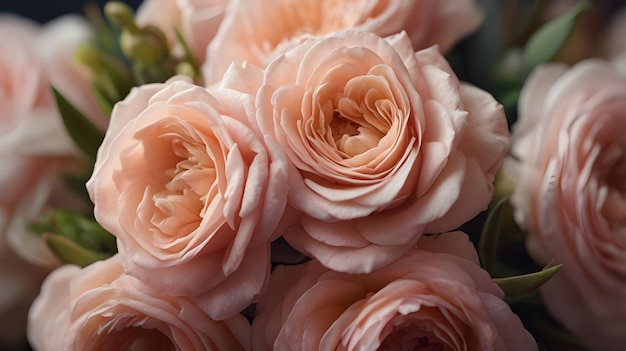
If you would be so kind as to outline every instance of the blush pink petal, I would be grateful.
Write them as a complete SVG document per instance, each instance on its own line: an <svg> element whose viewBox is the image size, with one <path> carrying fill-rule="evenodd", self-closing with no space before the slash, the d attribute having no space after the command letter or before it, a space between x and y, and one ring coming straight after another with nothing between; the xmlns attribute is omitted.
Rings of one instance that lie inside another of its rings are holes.
<svg viewBox="0 0 626 351"><path fill-rule="evenodd" d="M67 265L58 268L49 278L45 280L41 287L40 297L33 303L29 312L28 329L28 342L37 350L47 350L62 349L65 332L69 323L68 311L64 309L69 305L71 299L69 285L71 280L80 270L79 266Z"/></svg>
<svg viewBox="0 0 626 351"><path fill-rule="evenodd" d="M623 156L626 147L620 132L626 124L623 114L625 110L626 79L621 71L610 62L594 59L581 62L570 68L562 65L545 65L532 74L522 91L520 102L520 119L513 129L511 152L515 157L505 160L504 172L516 185L511 199L519 225L529 232L526 243L529 253L541 265L549 262L564 263L564 268L559 277L542 289L542 294L553 316L573 332L591 349L618 350L625 340L617 331L626 319L626 314L620 303L626 295L623 288L626 275L624 253L626 249L623 233L624 195L620 181L624 176Z"/></svg>
<svg viewBox="0 0 626 351"><path fill-rule="evenodd" d="M61 181L61 174L75 172L79 152L65 129L50 89L51 84L72 103L79 107L94 122L102 116L94 102L89 85L90 77L74 59L72 52L90 38L90 29L85 21L76 16L63 16L43 26L24 18L3 13L0 17L0 39L4 48L0 53L0 69L3 73L0 77L0 160L4 166L0 172L0 247L8 246L26 260L38 265L52 267L60 263L39 237L30 234L27 225L40 217L45 208L55 206L84 211L84 205Z"/></svg>
<svg viewBox="0 0 626 351"><path fill-rule="evenodd" d="M252 326L253 349L262 350L276 349L287 350L346 350L369 349L381 347L411 349L416 346L419 338L451 350L537 350L537 345L502 298L504 294L478 264L475 250L463 232L441 234L434 238L421 237L428 242L418 246L446 251L440 253L423 250L412 250L390 265L367 274L347 274L326 270L318 261L312 261L298 266L278 267L270 279L267 294L259 300L257 315ZM454 252L471 258L471 262L447 252ZM448 243L454 248L446 252Z"/></svg>
<svg viewBox="0 0 626 351"><path fill-rule="evenodd" d="M418 50L439 43L446 52L461 38L476 29L482 21L482 14L475 2L470 0L457 1L409 0L375 1L312 1L274 0L261 3L248 0L237 0L230 3L222 24L207 51L208 59L203 67L203 75L207 82L218 82L231 62L239 63L247 61L263 68L276 56L310 37L328 35L341 30L348 29L374 33L379 36L385 36L407 31L411 41L407 42Z"/></svg>
<svg viewBox="0 0 626 351"><path fill-rule="evenodd" d="M287 162L281 150L264 141L249 125L255 110L251 96L225 87L213 86L210 91L175 77L163 84L146 85L133 90L126 99L115 106L110 126L98 154L92 177L86 185L95 205L95 216L101 225L117 237L121 260L127 272L153 287L175 295L195 297L213 318L226 318L246 307L263 288L269 271L268 243L277 237L277 228L287 204L286 192L278 191L287 179ZM229 293L227 287L249 282L236 296ZM206 300L226 301L217 305Z"/></svg>
<svg viewBox="0 0 626 351"><path fill-rule="evenodd" d="M125 274L117 255L109 259L97 262L83 269L73 266L65 266L52 273L45 283L41 294L30 313L30 339L33 345L38 345L38 340L47 340L44 344L39 345L38 350L96 350L121 349L136 347L179 350L200 350L215 349L250 350L250 326L242 315L236 315L224 321L213 320L189 298L168 295L151 288L135 278ZM49 299L56 299L52 304Z"/></svg>
<svg viewBox="0 0 626 351"><path fill-rule="evenodd" d="M338 266L344 261L335 257L337 253L353 249L362 254L350 254L352 273L360 273L358 266L368 270L382 267L400 252L408 249L407 243L415 243L424 231L436 232L453 230L486 208L492 196L494 173L499 168L506 151L508 129L502 107L487 93L460 83L436 45L415 53L405 32L384 39L370 33L345 30L326 37L306 39L280 54L268 63L262 84L256 94L256 128L283 149L288 160L289 204L303 213L303 225L283 235L294 246L334 269L348 271ZM375 260L363 255L377 249L385 253ZM360 266L358 259L368 263Z"/></svg>

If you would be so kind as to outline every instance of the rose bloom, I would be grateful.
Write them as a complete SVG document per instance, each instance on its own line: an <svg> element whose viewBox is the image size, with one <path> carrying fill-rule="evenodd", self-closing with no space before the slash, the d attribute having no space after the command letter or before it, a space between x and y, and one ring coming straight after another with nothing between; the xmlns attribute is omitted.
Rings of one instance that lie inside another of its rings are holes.
<svg viewBox="0 0 626 351"><path fill-rule="evenodd" d="M573 332L592 350L622 350L626 340L626 252L625 224L626 212L626 139L622 136L626 123L626 78L608 62L590 59L570 68L555 64L545 65L534 72L523 88L519 103L519 119L514 127L510 157L505 161L504 172L516 184L511 200L515 208L515 218L522 228L528 230L527 247L532 257L540 264L563 263L563 269L541 290L548 308L557 319Z"/></svg>
<svg viewBox="0 0 626 351"><path fill-rule="evenodd" d="M197 350L250 350L250 325L243 315L236 315L224 321L214 321L188 298L171 296L147 286L135 278L124 274L118 255L106 260L97 262L83 269L73 265L62 266L49 275L44 283L40 294L33 304L29 314L29 342L37 351L78 350L174 350L178 351Z"/></svg>
<svg viewBox="0 0 626 351"><path fill-rule="evenodd" d="M285 239L297 249L319 260L324 265L334 270L356 273L368 272L392 262L413 246L423 232L438 233L456 228L486 208L492 196L494 174L499 167L506 151L508 128L502 107L486 92L458 81L448 64L435 46L415 53L407 36L402 34L383 39L369 32L344 31L326 38L310 39L272 61L265 71L262 85L257 94L257 120L260 131L275 140L286 153L290 161L289 178L289 204L303 213L302 221L284 232Z"/></svg>
<svg viewBox="0 0 626 351"><path fill-rule="evenodd" d="M174 77L165 84L152 84L133 89L127 98L115 106L105 138L99 150L92 178L86 184L95 206L95 217L102 226L117 237L121 260L127 271L156 289L175 295L194 296L214 319L222 319L237 313L247 306L262 289L269 274L269 242L276 236L275 229L286 205L286 159L276 147L267 147L245 123L255 111L252 96L225 89L214 90L212 94L203 88Z"/></svg>
<svg viewBox="0 0 626 351"><path fill-rule="evenodd" d="M90 116L103 123L104 115L98 110L94 97L90 94L88 73L73 60L73 52L77 46L90 38L90 29L85 20L77 16L63 16L42 26L27 19L13 15L0 14L0 72L0 152L0 268L0 349L11 349L16 342L22 342L26 334L26 317L29 305L35 297L43 280L52 267L60 263L39 237L27 230L27 225L39 218L44 210L51 206L80 209L87 205L61 183L60 174L71 171L76 167L77 151L65 130L50 88L52 84L74 104Z"/></svg>
<svg viewBox="0 0 626 351"><path fill-rule="evenodd" d="M179 30L193 57L199 63L204 62L208 45L215 35L223 19L225 10L228 4L229 0L148 0L141 2L137 10L136 19L141 26L152 25L162 30L174 50L179 54L184 54L176 36L176 30Z"/></svg>
<svg viewBox="0 0 626 351"><path fill-rule="evenodd" d="M252 337L254 350L448 350L516 350L523 351L538 350L535 341L503 300L503 292L480 267L475 249L463 232L452 232L420 239L421 249L414 249L392 264L371 273L354 275L330 271L314 260L298 266L278 266L272 274L268 288L257 306L257 315L252 324Z"/></svg>
<svg viewBox="0 0 626 351"><path fill-rule="evenodd" d="M52 204L65 205L75 204L68 191L60 186L59 174L74 167L78 153L63 125L50 86L54 86L75 105L103 126L103 115L98 109L94 98L89 92L89 74L73 60L73 52L78 45L88 40L91 34L87 22L76 16L67 16L59 18L42 27L26 19L10 15L0 15L0 37L3 49L0 53L0 69L4 72L0 77L0 160L3 165L0 172L0 240L8 242L19 255L36 264L49 265L57 262L39 238L26 231L25 225L39 216L45 206Z"/></svg>
<svg viewBox="0 0 626 351"><path fill-rule="evenodd" d="M227 10L222 24L208 49L208 59L202 69L207 84L219 81L231 62L240 63L246 61L264 67L276 54L310 36L321 36L345 29L353 29L375 33L380 36L395 34L403 30L407 32L415 49L423 49L438 43L442 51L446 52L460 39L478 28L484 16L474 0L363 0L359 1L349 0L332 1L308 0L232 0Z"/></svg>

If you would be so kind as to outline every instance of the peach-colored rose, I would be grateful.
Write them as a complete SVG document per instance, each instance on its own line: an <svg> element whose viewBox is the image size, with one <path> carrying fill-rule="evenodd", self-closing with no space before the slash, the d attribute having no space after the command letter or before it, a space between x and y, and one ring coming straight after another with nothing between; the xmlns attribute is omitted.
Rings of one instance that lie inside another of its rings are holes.
<svg viewBox="0 0 626 351"><path fill-rule="evenodd" d="M452 232L420 239L423 249L409 251L402 258L380 270L364 275L353 275L330 271L314 261L297 266L278 266L272 274L268 288L257 306L257 315L252 324L253 350L262 350L456 350L474 351L493 350L515 350L524 351L537 350L536 344L519 319L502 299L504 294L484 270L480 268L475 250L465 233Z"/></svg>
<svg viewBox="0 0 626 351"><path fill-rule="evenodd" d="M152 84L135 88L124 101L115 106L105 138L99 150L93 175L86 185L95 205L95 216L102 226L117 237L121 259L128 272L159 290L175 295L195 296L214 319L223 319L244 309L262 289L269 274L269 243L275 236L275 229L286 205L286 160L281 151L271 144L267 147L246 124L255 111L252 97L232 90L216 89L213 93L175 77L165 84Z"/></svg>
<svg viewBox="0 0 626 351"><path fill-rule="evenodd" d="M76 201L60 183L59 174L73 164L69 159L75 159L78 154L64 127L51 92L50 85L54 86L79 108L95 119L104 116L97 109L93 96L88 94L89 75L73 59L72 52L81 43L89 39L90 33L85 21L73 16L62 17L42 27L23 18L10 15L0 15L0 39L3 48L0 52L0 69L3 73L0 77L0 161L3 165L0 171L0 246L8 242L19 255L36 264L47 265L58 263L39 238L26 231L26 225L40 215L44 207L53 203L59 205L74 205Z"/></svg>
<svg viewBox="0 0 626 351"><path fill-rule="evenodd" d="M279 52L310 36L321 36L345 29L353 29L375 33L380 36L386 36L406 30L415 49L423 49L438 43L443 51L448 51L457 41L477 28L482 23L482 14L474 0L332 0L232 0L227 10L224 20L208 50L208 58L202 70L207 83L214 83L220 80L222 75L231 62L240 63L244 61L263 67Z"/></svg>
<svg viewBox="0 0 626 351"><path fill-rule="evenodd" d="M72 265L63 266L51 273L44 283L40 294L33 304L29 314L29 340L34 349L39 351L78 350L174 350L178 351L197 350L250 350L250 327L248 321L240 314L223 321L214 321L190 299L183 297L173 297L151 288L135 278L124 274L118 255L107 260L97 262L83 269Z"/></svg>
<svg viewBox="0 0 626 351"><path fill-rule="evenodd" d="M531 256L541 264L564 263L563 269L541 289L548 309L593 350L621 350L626 342L626 246L626 186L626 140L623 133L626 127L626 78L608 62L599 60L587 60L569 68L563 65L549 64L537 69L524 85L519 104L519 119L514 127L511 149L512 157L506 159L503 169L515 184L511 200L515 208L515 217L520 226L529 231L526 244Z"/></svg>
<svg viewBox="0 0 626 351"><path fill-rule="evenodd" d="M294 247L316 258L330 269L354 273L368 272L392 262L413 246L423 232L437 233L456 228L486 208L492 196L494 174L500 165L506 149L508 130L502 107L486 92L458 81L448 64L435 46L415 53L407 36L403 34L383 39L374 34L349 30L324 38L313 38L278 57L266 67L263 84L257 95L257 118L260 131L275 140L285 151L290 161L289 178L289 203L305 214L300 223L285 232L284 236Z"/></svg>
<svg viewBox="0 0 626 351"><path fill-rule="evenodd" d="M179 30L193 57L200 63L204 62L208 45L215 35L221 23L229 0L147 0L142 2L138 8L136 18L139 25L152 25L162 30L174 50L182 51L176 36L176 30Z"/></svg>

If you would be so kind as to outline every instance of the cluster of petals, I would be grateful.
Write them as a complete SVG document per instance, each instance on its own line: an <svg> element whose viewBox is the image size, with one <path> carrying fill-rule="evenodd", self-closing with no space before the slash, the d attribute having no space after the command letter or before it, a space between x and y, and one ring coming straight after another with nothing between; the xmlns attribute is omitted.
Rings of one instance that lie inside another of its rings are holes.
<svg viewBox="0 0 626 351"><path fill-rule="evenodd" d="M283 234L290 244L334 270L356 273L368 272L392 262L413 246L423 232L436 233L455 229L486 208L492 196L494 175L501 164L508 140L508 128L502 107L491 95L475 87L460 82L436 46L415 52L405 32L384 39L372 33L346 30L324 37L310 38L275 58L263 71L255 74L253 64L233 76L229 70L223 79L229 81L262 80L256 94L256 124L260 132L278 144L289 160L288 184L289 205L303 213L303 217ZM237 88L250 92L250 87Z"/></svg>
<svg viewBox="0 0 626 351"><path fill-rule="evenodd" d="M511 142L511 156L505 160L503 171L516 184L511 200L515 208L515 219L529 233L526 244L531 256L540 264L563 263L563 269L541 289L548 308L556 318L594 350L621 350L626 339L623 331L626 326L626 307L623 302L626 298L626 198L626 144L623 133L626 122L626 70L607 61L594 59L581 62L570 68L560 64L548 64L537 69L524 85L519 104L519 119L513 130Z"/></svg>
<svg viewBox="0 0 626 351"><path fill-rule="evenodd" d="M28 234L25 228L29 221L36 219L47 205L67 205L68 191L61 188L58 175L68 168L67 160L78 154L65 129L52 94L51 84L81 110L94 116L94 123L103 122L97 118L105 116L98 112L94 97L87 92L90 75L73 60L73 52L77 46L89 39L91 33L86 22L76 16L65 16L42 26L20 17L5 14L0 16L0 39L4 48L0 53L0 69L3 73L0 77L0 159L4 165L0 171L0 247L7 244L23 258L38 265L51 265L58 262L37 237Z"/></svg>
<svg viewBox="0 0 626 351"><path fill-rule="evenodd" d="M137 22L162 28L175 51L178 28L196 61L203 63L204 87L180 76L136 87L114 107L87 186L97 221L117 239L118 255L83 269L65 265L49 276L30 312L30 341L37 350L97 350L120 349L228 350L401 349L416 347L451 350L535 350L537 345L503 300L503 293L480 266L474 248L462 232L424 236L454 230L487 208L492 196L494 177L506 153L509 134L502 106L488 92L460 82L442 54L479 25L483 17L474 0L346 0L342 1L292 0L146 0L138 10ZM270 275L272 241L281 237L312 261L293 267L278 266ZM240 312L259 301L252 330Z"/></svg>
<svg viewBox="0 0 626 351"><path fill-rule="evenodd" d="M264 68L276 55L310 37L322 36L346 29L351 29L373 33L382 37L405 31L407 32L415 49L422 49L438 44L445 53L460 39L478 28L482 21L483 15L475 0L341 0L337 1L325 0L231 0L226 10L222 24L207 49L207 60L203 66L203 71L206 82L211 84L219 81L229 65L233 62L238 63L247 62Z"/></svg>
<svg viewBox="0 0 626 351"><path fill-rule="evenodd" d="M526 351L537 350L536 343L504 301L502 291L480 267L474 246L463 232L451 232L436 236L420 238L421 249L412 250L390 265L369 274L347 274L328 270L315 261L295 266L278 266L274 272L266 293L257 306L257 315L252 325L252 342L254 350L451 350L455 351L512 350Z"/></svg>
<svg viewBox="0 0 626 351"><path fill-rule="evenodd" d="M247 125L248 114L255 112L251 96L230 90L220 89L209 92L204 88L175 77L165 83L148 84L134 89L125 100L116 105L104 140L99 150L92 178L86 184L95 206L95 217L104 228L117 237L121 260L127 272L155 288L173 295L194 296L213 318L221 319L243 310L263 288L269 275L270 263L270 241L275 238L275 230L286 204L286 194L282 190L286 177L286 163L282 153L266 145Z"/></svg>
<svg viewBox="0 0 626 351"><path fill-rule="evenodd" d="M97 262L84 269L73 265L62 266L49 275L42 287L40 294L32 306L29 317L29 340L34 349L41 351L76 350L168 350L183 351L228 350L250 350L250 325L242 315L235 315L222 321L213 320L193 301L186 297L172 296L147 286L138 279L125 274L118 255L109 259Z"/></svg>

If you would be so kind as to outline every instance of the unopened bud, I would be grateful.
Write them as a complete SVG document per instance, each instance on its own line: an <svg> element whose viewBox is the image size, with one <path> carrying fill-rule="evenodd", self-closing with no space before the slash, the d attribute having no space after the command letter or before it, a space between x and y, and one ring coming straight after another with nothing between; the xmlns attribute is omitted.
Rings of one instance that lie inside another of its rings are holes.
<svg viewBox="0 0 626 351"><path fill-rule="evenodd" d="M126 4L122 2L113 1L109 1L104 7L104 11L107 18L113 23L119 26L126 31L138 33L140 30L134 18L134 14L132 9Z"/></svg>
<svg viewBox="0 0 626 351"><path fill-rule="evenodd" d="M169 53L167 42L165 36L162 31L155 27L151 26L146 26L138 32L133 32L124 30L121 35L120 41L120 45L124 54L146 66L151 66L157 64L166 57Z"/></svg>

